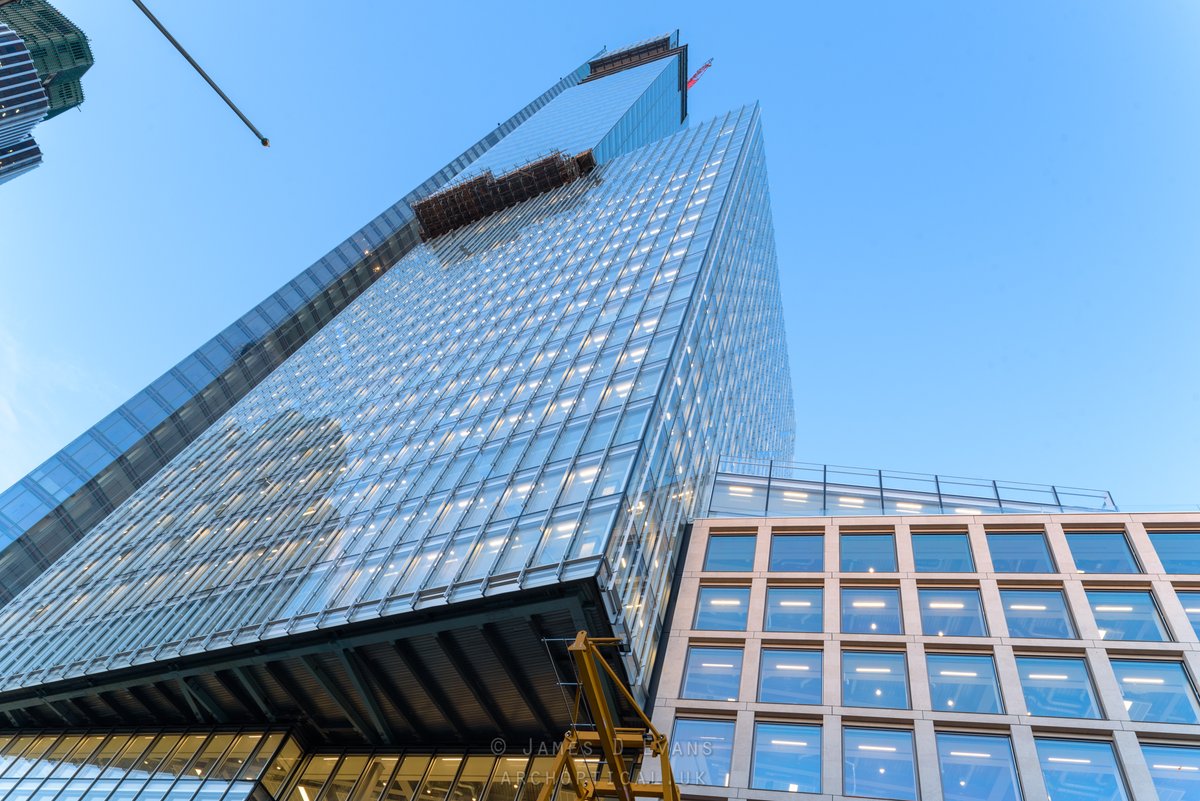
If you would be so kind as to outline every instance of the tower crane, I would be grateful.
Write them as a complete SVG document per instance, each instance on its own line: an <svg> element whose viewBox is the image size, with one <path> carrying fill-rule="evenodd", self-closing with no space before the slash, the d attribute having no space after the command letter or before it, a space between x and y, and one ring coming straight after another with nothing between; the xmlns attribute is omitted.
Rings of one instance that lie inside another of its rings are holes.
<svg viewBox="0 0 1200 801"><path fill-rule="evenodd" d="M138 8L199 74L260 141L263 147L270 147L269 139L262 134L204 70L145 5L141 0L132 0Z"/></svg>
<svg viewBox="0 0 1200 801"><path fill-rule="evenodd" d="M687 82L687 89L691 89L699 80L702 75L712 66L713 59L711 58L698 68Z"/></svg>

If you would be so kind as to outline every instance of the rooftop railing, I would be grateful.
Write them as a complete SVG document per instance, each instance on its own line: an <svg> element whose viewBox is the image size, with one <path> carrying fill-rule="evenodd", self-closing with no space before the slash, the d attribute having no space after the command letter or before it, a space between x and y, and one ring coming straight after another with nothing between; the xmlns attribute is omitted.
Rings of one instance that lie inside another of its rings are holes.
<svg viewBox="0 0 1200 801"><path fill-rule="evenodd" d="M815 464L721 457L708 501L700 517L743 516L759 517L877 515L1006 514L1061 512L1112 512L1119 511L1109 492L1102 490Z"/></svg>

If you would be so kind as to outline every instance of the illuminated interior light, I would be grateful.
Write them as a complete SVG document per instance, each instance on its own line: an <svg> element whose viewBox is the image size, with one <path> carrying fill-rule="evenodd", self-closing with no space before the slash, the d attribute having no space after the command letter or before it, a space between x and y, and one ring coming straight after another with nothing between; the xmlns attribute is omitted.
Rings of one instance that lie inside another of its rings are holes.
<svg viewBox="0 0 1200 801"><path fill-rule="evenodd" d="M809 743L802 741L782 740L773 739L770 741L772 745L783 746L806 747Z"/></svg>
<svg viewBox="0 0 1200 801"><path fill-rule="evenodd" d="M952 756L970 758L979 758L984 759L991 758L992 755L988 753L960 751L951 751L950 754Z"/></svg>
<svg viewBox="0 0 1200 801"><path fill-rule="evenodd" d="M810 666L806 665L792 664L780 664L775 667L784 670L793 670L806 671L810 669Z"/></svg>
<svg viewBox="0 0 1200 801"><path fill-rule="evenodd" d="M719 663L701 663L701 666L705 668L716 668L731 669L735 666L733 664Z"/></svg>
<svg viewBox="0 0 1200 801"><path fill-rule="evenodd" d="M923 509L923 505L921 504L909 502L898 502L895 504L898 509L909 511L919 511Z"/></svg>
<svg viewBox="0 0 1200 801"><path fill-rule="evenodd" d="M956 507L954 510L955 513L960 514L970 514L974 515L983 514L982 510L976 508L964 507Z"/></svg>
<svg viewBox="0 0 1200 801"><path fill-rule="evenodd" d="M1056 757L1049 757L1047 761L1054 763L1079 764L1092 764L1091 759Z"/></svg>
<svg viewBox="0 0 1200 801"><path fill-rule="evenodd" d="M781 601L779 606L788 607L811 607L813 603L806 601Z"/></svg>
<svg viewBox="0 0 1200 801"><path fill-rule="evenodd" d="M1163 678L1145 677L1124 677L1122 680L1123 683L1136 684L1161 685L1166 682Z"/></svg>
<svg viewBox="0 0 1200 801"><path fill-rule="evenodd" d="M1132 612L1134 607L1130 606L1100 605L1095 607L1095 611L1100 612Z"/></svg>
<svg viewBox="0 0 1200 801"><path fill-rule="evenodd" d="M932 602L928 604L928 608L933 609L937 609L960 610L965 608L964 604L960 602Z"/></svg>
<svg viewBox="0 0 1200 801"><path fill-rule="evenodd" d="M783 491L783 497L790 500L807 500L809 496L807 492L789 491Z"/></svg>
<svg viewBox="0 0 1200 801"><path fill-rule="evenodd" d="M939 675L953 677L978 677L978 672L964 671L943 670L939 671Z"/></svg>
<svg viewBox="0 0 1200 801"><path fill-rule="evenodd" d="M886 608L886 602L882 601L852 601L852 607L857 608Z"/></svg>
<svg viewBox="0 0 1200 801"><path fill-rule="evenodd" d="M879 674L889 674L892 672L890 668L885 668L859 667L854 669L856 673Z"/></svg>
<svg viewBox="0 0 1200 801"><path fill-rule="evenodd" d="M1047 609L1046 605L1026 604L1011 604L1009 607L1010 610L1019 611L1046 611Z"/></svg>
<svg viewBox="0 0 1200 801"><path fill-rule="evenodd" d="M1153 764L1151 768L1155 769L1184 771L1194 772L1195 771L1200 771L1200 767L1192 766L1161 764Z"/></svg>
<svg viewBox="0 0 1200 801"><path fill-rule="evenodd" d="M710 605L725 606L740 606L740 599L710 599Z"/></svg>
<svg viewBox="0 0 1200 801"><path fill-rule="evenodd" d="M1069 676L1065 674L1028 674L1026 678L1033 680L1068 680Z"/></svg>
<svg viewBox="0 0 1200 801"><path fill-rule="evenodd" d="M894 753L897 751L896 747L886 746L862 745L857 745L858 750Z"/></svg>

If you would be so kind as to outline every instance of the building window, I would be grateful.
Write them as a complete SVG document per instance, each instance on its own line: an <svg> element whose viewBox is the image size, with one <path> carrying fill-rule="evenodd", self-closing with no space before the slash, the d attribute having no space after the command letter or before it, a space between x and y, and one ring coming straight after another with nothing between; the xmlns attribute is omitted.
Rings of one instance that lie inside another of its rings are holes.
<svg viewBox="0 0 1200 801"><path fill-rule="evenodd" d="M890 533L877 533L873 534L842 534L840 539L841 555L841 571L870 573L887 572L895 572L897 568L894 541L894 536Z"/></svg>
<svg viewBox="0 0 1200 801"><path fill-rule="evenodd" d="M787 632L823 632L823 617L822 588L768 587L764 626L766 631Z"/></svg>
<svg viewBox="0 0 1200 801"><path fill-rule="evenodd" d="M1076 636L1061 590L1001 590L1001 597L1010 636L1025 638L1061 638L1070 639Z"/></svg>
<svg viewBox="0 0 1200 801"><path fill-rule="evenodd" d="M712 586L699 588L698 600L694 628L700 630L719 630L744 631L746 627L750 593L750 587L725 587Z"/></svg>
<svg viewBox="0 0 1200 801"><path fill-rule="evenodd" d="M994 571L1004 573L1055 573L1056 569L1044 536L1041 532L987 532L987 540Z"/></svg>
<svg viewBox="0 0 1200 801"><path fill-rule="evenodd" d="M1078 572L1085 573L1137 573L1141 572L1123 532L1073 532L1067 531L1065 535Z"/></svg>
<svg viewBox="0 0 1200 801"><path fill-rule="evenodd" d="M1177 662L1121 660L1113 659L1112 663L1129 715L1134 721L1192 724L1200 723L1200 709L1183 665Z"/></svg>
<svg viewBox="0 0 1200 801"><path fill-rule="evenodd" d="M1031 715L1096 719L1101 717L1090 677L1085 661L1081 658L1053 657L1017 657L1016 662L1028 712Z"/></svg>
<svg viewBox="0 0 1200 801"><path fill-rule="evenodd" d="M849 706L909 709L905 653L887 652L843 651L842 656L843 688L843 706Z"/></svg>
<svg viewBox="0 0 1200 801"><path fill-rule="evenodd" d="M1175 801L1200 798L1200 747L1194 745L1188 746L1171 746L1152 744L1142 744L1142 751L1150 772L1151 778L1160 799Z"/></svg>
<svg viewBox="0 0 1200 801"><path fill-rule="evenodd" d="M928 653L926 658L933 706L935 710L991 714L1003 714L1003 707L993 660L990 656Z"/></svg>
<svg viewBox="0 0 1200 801"><path fill-rule="evenodd" d="M1198 637L1200 637L1200 592L1177 592L1178 597L1190 622Z"/></svg>
<svg viewBox="0 0 1200 801"><path fill-rule="evenodd" d="M754 534L746 535L714 534L709 537L703 570L713 572L752 571L757 538Z"/></svg>
<svg viewBox="0 0 1200 801"><path fill-rule="evenodd" d="M751 788L792 792L817 793L821 792L821 728L817 726L771 723L756 723L755 732Z"/></svg>
<svg viewBox="0 0 1200 801"><path fill-rule="evenodd" d="M771 538L771 547L769 569L773 571L806 572L820 572L824 570L824 538L822 534L774 533Z"/></svg>
<svg viewBox="0 0 1200 801"><path fill-rule="evenodd" d="M759 702L817 705L822 704L822 652L814 650L765 649L761 651L759 695Z"/></svg>
<svg viewBox="0 0 1200 801"><path fill-rule="evenodd" d="M841 538L841 570L845 573L894 573L896 569L896 556L895 537L889 534L843 534Z"/></svg>
<svg viewBox="0 0 1200 801"><path fill-rule="evenodd" d="M735 726L733 721L679 718L675 721L671 741L672 745L671 758L673 774L677 783L686 784L718 786L728 786Z"/></svg>
<svg viewBox="0 0 1200 801"><path fill-rule="evenodd" d="M971 553L968 534L964 533L913 533L912 540L916 572L973 572L975 568Z"/></svg>
<svg viewBox="0 0 1200 801"><path fill-rule="evenodd" d="M1113 640L1164 641L1169 640L1150 593L1145 591L1089 591L1086 593L1102 639Z"/></svg>
<svg viewBox="0 0 1200 801"><path fill-rule="evenodd" d="M841 602L842 632L847 633L903 634L899 596L899 590L892 588L849 588L843 587L841 591Z"/></svg>
<svg viewBox="0 0 1200 801"><path fill-rule="evenodd" d="M1007 736L938 733L936 737L943 789L943 801L1021 801L1020 786L1010 742Z"/></svg>
<svg viewBox="0 0 1200 801"><path fill-rule="evenodd" d="M1128 795L1111 745L1106 742L1035 738L1036 746L1047 793L1053 801L1128 801Z"/></svg>
<svg viewBox="0 0 1200 801"><path fill-rule="evenodd" d="M975 590L945 589L920 589L919 594L920 610L924 634L940 636L987 636L987 628L983 613L979 592Z"/></svg>
<svg viewBox="0 0 1200 801"><path fill-rule="evenodd" d="M1148 535L1165 571L1172 574L1200 574L1200 531L1182 531L1158 532L1150 531Z"/></svg>
<svg viewBox="0 0 1200 801"><path fill-rule="evenodd" d="M692 646L688 649L682 688L682 697L688 699L736 701L738 697L743 659L743 651L739 648L727 648Z"/></svg>
<svg viewBox="0 0 1200 801"><path fill-rule="evenodd" d="M843 734L844 765L843 794L901 801L917 801L917 789L912 735L910 731L882 729L845 728Z"/></svg>

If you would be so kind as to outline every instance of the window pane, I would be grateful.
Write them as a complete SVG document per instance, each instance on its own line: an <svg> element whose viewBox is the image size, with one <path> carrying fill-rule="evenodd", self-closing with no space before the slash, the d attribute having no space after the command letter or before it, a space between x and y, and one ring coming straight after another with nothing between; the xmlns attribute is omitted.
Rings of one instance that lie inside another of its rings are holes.
<svg viewBox="0 0 1200 801"><path fill-rule="evenodd" d="M1177 595L1189 620L1198 636L1200 636L1200 592L1177 592Z"/></svg>
<svg viewBox="0 0 1200 801"><path fill-rule="evenodd" d="M872 589L843 587L841 592L842 616L842 631L848 633L902 634L902 625L899 604L899 593L897 589L884 588Z"/></svg>
<svg viewBox="0 0 1200 801"><path fill-rule="evenodd" d="M682 697L690 699L736 701L738 696L742 665L743 653L742 649L693 646L689 648L683 681Z"/></svg>
<svg viewBox="0 0 1200 801"><path fill-rule="evenodd" d="M1022 573L1051 573L1056 572L1044 535L1039 532L988 532L987 539L992 559L993 569L997 572Z"/></svg>
<svg viewBox="0 0 1200 801"><path fill-rule="evenodd" d="M1111 640L1165 641L1169 639L1149 592L1141 591L1087 591L1087 595L1101 638Z"/></svg>
<svg viewBox="0 0 1200 801"><path fill-rule="evenodd" d="M750 589L746 587L701 587L699 594L694 628L704 630L745 630L746 626Z"/></svg>
<svg viewBox="0 0 1200 801"><path fill-rule="evenodd" d="M1021 794L1011 746L1007 737L1001 736L938 733L936 737L945 801L1021 801Z"/></svg>
<svg viewBox="0 0 1200 801"><path fill-rule="evenodd" d="M1142 750L1160 801L1186 801L1200 797L1200 746L1167 746L1143 744Z"/></svg>
<svg viewBox="0 0 1200 801"><path fill-rule="evenodd" d="M1136 721L1193 724L1200 723L1200 710L1183 665L1177 662L1113 660L1112 664L1123 696L1125 705L1132 719Z"/></svg>
<svg viewBox="0 0 1200 801"><path fill-rule="evenodd" d="M845 728L844 733L844 794L907 801L916 801L917 794L912 732L897 730Z"/></svg>
<svg viewBox="0 0 1200 801"><path fill-rule="evenodd" d="M821 730L818 726L766 723L757 723L755 729L754 753L751 784L752 788L793 792L819 793L821 789L820 773L821 761Z"/></svg>
<svg viewBox="0 0 1200 801"><path fill-rule="evenodd" d="M820 651L802 650L764 649L761 653L759 699L763 702L818 705L822 703L822 655Z"/></svg>
<svg viewBox="0 0 1200 801"><path fill-rule="evenodd" d="M918 591L923 630L926 635L947 636L986 636L988 632L984 618L978 591L973 590L923 589Z"/></svg>
<svg viewBox="0 0 1200 801"><path fill-rule="evenodd" d="M709 537L704 566L704 571L749 571L753 570L754 552L757 539L755 535L713 535Z"/></svg>
<svg viewBox="0 0 1200 801"><path fill-rule="evenodd" d="M1105 742L1047 739L1037 738L1036 745L1047 792L1052 801L1127 801L1128 796L1111 745Z"/></svg>
<svg viewBox="0 0 1200 801"><path fill-rule="evenodd" d="M799 632L823 632L823 591L819 588L792 588L772 587L767 590L767 603L765 615L765 630L770 631Z"/></svg>
<svg viewBox="0 0 1200 801"><path fill-rule="evenodd" d="M896 561L893 534L843 534L840 539L841 553L841 571L846 572L864 572L871 573L896 571Z"/></svg>
<svg viewBox="0 0 1200 801"><path fill-rule="evenodd" d="M974 572L974 566L970 548L968 535L964 533L913 533L912 538L916 571L921 572Z"/></svg>
<svg viewBox="0 0 1200 801"><path fill-rule="evenodd" d="M842 655L843 675L843 705L849 706L909 709L905 655L901 653L844 651Z"/></svg>
<svg viewBox="0 0 1200 801"><path fill-rule="evenodd" d="M1028 714L1046 716L1088 718L1100 718L1099 710L1085 661L1079 658L1018 657L1016 661Z"/></svg>
<svg viewBox="0 0 1200 801"><path fill-rule="evenodd" d="M1001 714L1003 710L993 659L987 656L936 654L931 653L926 655L933 707L938 710L996 714Z"/></svg>
<svg viewBox="0 0 1200 801"><path fill-rule="evenodd" d="M728 721L688 719L676 719L673 732L671 757L672 769L676 782L686 784L728 786L735 723Z"/></svg>
<svg viewBox="0 0 1200 801"><path fill-rule="evenodd" d="M1139 573L1140 571L1123 532L1066 532L1066 538L1078 571L1088 573Z"/></svg>
<svg viewBox="0 0 1200 801"><path fill-rule="evenodd" d="M1028 638L1074 638L1075 634L1062 593L1056 590L1001 590L1001 596L1010 636Z"/></svg>
<svg viewBox="0 0 1200 801"><path fill-rule="evenodd" d="M824 570L824 537L819 534L772 534L769 570L773 571L820 572Z"/></svg>
<svg viewBox="0 0 1200 801"><path fill-rule="evenodd" d="M1167 573L1180 574L1200 574L1200 532L1148 532L1151 541Z"/></svg>

